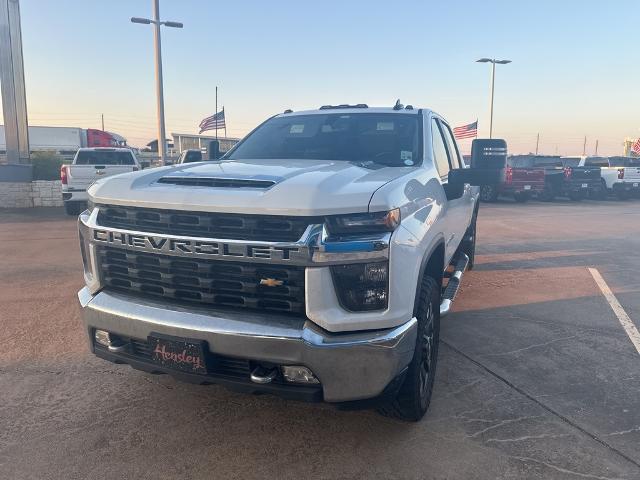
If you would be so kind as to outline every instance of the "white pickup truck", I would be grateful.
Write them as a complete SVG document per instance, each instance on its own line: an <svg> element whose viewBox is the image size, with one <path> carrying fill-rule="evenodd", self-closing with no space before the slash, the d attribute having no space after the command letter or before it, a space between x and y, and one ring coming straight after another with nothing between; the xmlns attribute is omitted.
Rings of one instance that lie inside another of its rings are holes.
<svg viewBox="0 0 640 480"><path fill-rule="evenodd" d="M88 198L87 189L96 179L139 170L140 166L133 152L127 148L80 148L76 153L71 165L62 165L60 174L61 178L63 200L66 213L70 215L77 215L86 207Z"/></svg>
<svg viewBox="0 0 640 480"><path fill-rule="evenodd" d="M392 108L369 108L365 105L326 106L317 110L281 113L265 121L220 160L153 169L96 181L88 190L89 208L79 216L79 234L86 286L77 293L91 351L101 358L153 373L167 373L189 382L222 384L239 391L269 393L296 399L348 405L379 406L381 413L412 421L422 418L430 403L438 354L440 321L450 310L465 270L473 266L479 187L487 180L476 178L477 168L465 168L449 124L433 111L398 104ZM497 156L497 148L478 142L473 154Z"/></svg>
<svg viewBox="0 0 640 480"><path fill-rule="evenodd" d="M609 168L602 168L604 177L604 171L607 170L607 174L610 179L607 183L607 188L611 188L612 192L621 199L626 199L632 196L640 196L640 158L636 157L613 156L609 158ZM609 187L610 183L613 186Z"/></svg>
<svg viewBox="0 0 640 480"><path fill-rule="evenodd" d="M579 160L578 167L590 167L588 166L600 167L601 181L602 185L601 196L605 196L610 193L622 200L629 198L632 196L640 194L640 158L634 157L614 156L610 157L588 156L581 156L579 157L565 157Z"/></svg>

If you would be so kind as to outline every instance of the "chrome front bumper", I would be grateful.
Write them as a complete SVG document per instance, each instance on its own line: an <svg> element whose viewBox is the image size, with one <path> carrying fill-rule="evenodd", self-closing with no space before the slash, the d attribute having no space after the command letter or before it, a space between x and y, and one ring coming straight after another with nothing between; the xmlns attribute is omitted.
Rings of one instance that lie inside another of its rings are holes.
<svg viewBox="0 0 640 480"><path fill-rule="evenodd" d="M377 397L403 371L412 359L416 342L417 320L413 318L404 324L392 329L334 334L326 331L309 321L301 318L255 312L205 309L201 307L184 308L159 302L103 291L92 295L87 287L78 292L84 324L93 350L92 332L97 328L131 338L146 339L152 332L206 341L211 351L216 354L284 365L305 365L319 378L325 402L344 402Z"/></svg>

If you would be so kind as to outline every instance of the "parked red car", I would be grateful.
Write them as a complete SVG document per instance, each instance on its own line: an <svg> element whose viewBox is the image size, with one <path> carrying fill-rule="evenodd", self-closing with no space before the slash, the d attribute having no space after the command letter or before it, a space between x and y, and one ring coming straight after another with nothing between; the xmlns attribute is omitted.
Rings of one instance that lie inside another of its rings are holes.
<svg viewBox="0 0 640 480"><path fill-rule="evenodd" d="M511 156L507 158L507 164L504 170L503 181L497 184L483 185L481 188L480 197L482 201L490 202L496 200L500 195L513 196L516 201L521 202L526 202L533 196L541 195L545 187L545 171L541 168L530 168L524 157L528 158L531 156Z"/></svg>

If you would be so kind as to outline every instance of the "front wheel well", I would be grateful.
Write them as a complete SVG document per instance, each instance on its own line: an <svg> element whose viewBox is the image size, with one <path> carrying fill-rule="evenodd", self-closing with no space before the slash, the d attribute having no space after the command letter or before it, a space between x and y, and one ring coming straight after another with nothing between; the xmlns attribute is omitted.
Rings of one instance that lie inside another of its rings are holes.
<svg viewBox="0 0 640 480"><path fill-rule="evenodd" d="M425 263L417 282L416 295L415 299L419 299L420 291L423 282L423 278L426 276L433 278L437 283L440 289L442 289L442 285L444 269L445 250L444 243L439 243L431 252ZM414 315L416 310L416 303L414 300Z"/></svg>

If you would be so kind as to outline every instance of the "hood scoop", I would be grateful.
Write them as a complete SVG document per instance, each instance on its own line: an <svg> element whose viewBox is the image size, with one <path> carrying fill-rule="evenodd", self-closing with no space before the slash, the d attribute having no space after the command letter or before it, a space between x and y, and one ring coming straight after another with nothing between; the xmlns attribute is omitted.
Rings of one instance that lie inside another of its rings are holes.
<svg viewBox="0 0 640 480"><path fill-rule="evenodd" d="M173 176L166 176L159 179L156 183L166 184L170 184L182 186L192 186L216 188L242 188L267 189L273 186L277 182L270 180L264 180L240 178L221 177L197 176L190 175L188 176L175 175Z"/></svg>

